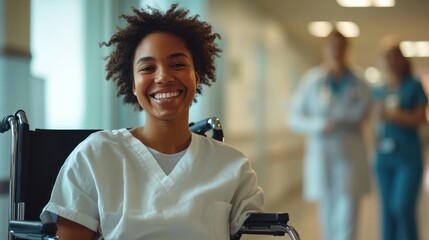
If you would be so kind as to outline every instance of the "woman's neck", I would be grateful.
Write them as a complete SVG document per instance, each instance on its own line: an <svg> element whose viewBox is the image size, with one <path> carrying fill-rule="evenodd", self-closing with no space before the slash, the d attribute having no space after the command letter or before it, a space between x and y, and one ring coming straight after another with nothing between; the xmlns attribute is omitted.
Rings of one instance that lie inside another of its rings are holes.
<svg viewBox="0 0 429 240"><path fill-rule="evenodd" d="M392 88L397 88L399 87L403 77L398 74L392 73L389 76L389 83Z"/></svg>
<svg viewBox="0 0 429 240"><path fill-rule="evenodd" d="M179 152L187 148L191 141L191 133L188 127L188 121L165 121L165 122L157 120L158 121L146 121L145 126L141 127L135 129L133 135L138 139L145 145L162 153L171 154Z"/></svg>

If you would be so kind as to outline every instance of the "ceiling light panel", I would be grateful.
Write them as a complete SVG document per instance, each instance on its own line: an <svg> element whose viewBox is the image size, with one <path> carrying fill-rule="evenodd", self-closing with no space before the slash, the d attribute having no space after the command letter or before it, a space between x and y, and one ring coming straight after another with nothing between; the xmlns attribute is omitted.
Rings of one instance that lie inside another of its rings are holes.
<svg viewBox="0 0 429 240"><path fill-rule="evenodd" d="M406 57L429 57L429 41L403 41L400 43L400 47L402 54Z"/></svg>
<svg viewBox="0 0 429 240"><path fill-rule="evenodd" d="M336 22L336 28L346 37L358 37L360 33L360 30L356 23L347 21Z"/></svg>
<svg viewBox="0 0 429 240"><path fill-rule="evenodd" d="M308 25L308 29L311 34L317 37L324 37L328 36L331 31L332 31L333 27L331 23L326 21L314 21L316 22L312 22Z"/></svg>
<svg viewBox="0 0 429 240"><path fill-rule="evenodd" d="M340 6L347 7L370 7L372 5L372 1L370 0L337 0L337 2Z"/></svg>
<svg viewBox="0 0 429 240"><path fill-rule="evenodd" d="M309 32L314 36L319 37L324 37L328 36L330 32L334 29L334 24L336 29L340 32L346 37L358 37L360 33L360 30L357 24L353 22L345 21L333 22L333 23L326 21L317 21L309 23L308 28Z"/></svg>
<svg viewBox="0 0 429 240"><path fill-rule="evenodd" d="M395 6L395 0L337 0L337 2L340 6L345 7L391 7Z"/></svg>
<svg viewBox="0 0 429 240"><path fill-rule="evenodd" d="M373 0L373 6L376 7L391 7L395 6L395 0Z"/></svg>

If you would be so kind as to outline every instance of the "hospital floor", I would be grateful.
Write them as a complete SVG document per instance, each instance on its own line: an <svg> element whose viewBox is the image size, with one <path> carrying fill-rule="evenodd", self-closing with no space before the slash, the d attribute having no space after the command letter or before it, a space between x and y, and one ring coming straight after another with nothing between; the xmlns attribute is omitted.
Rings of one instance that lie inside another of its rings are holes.
<svg viewBox="0 0 429 240"><path fill-rule="evenodd" d="M288 212L290 216L289 224L295 228L299 233L301 240L322 240L318 212L316 204L303 201L301 189L297 189L296 192L290 195L281 202L276 203L277 206L272 206L267 210L278 209L281 211ZM362 200L359 218L359 222L357 240L379 240L380 238L378 198L377 194L374 190L373 193L367 196ZM419 227L420 237L421 240L429 239L429 184L426 184L422 189L420 196L418 208ZM262 240L289 239L288 237L256 236L243 236L241 240Z"/></svg>

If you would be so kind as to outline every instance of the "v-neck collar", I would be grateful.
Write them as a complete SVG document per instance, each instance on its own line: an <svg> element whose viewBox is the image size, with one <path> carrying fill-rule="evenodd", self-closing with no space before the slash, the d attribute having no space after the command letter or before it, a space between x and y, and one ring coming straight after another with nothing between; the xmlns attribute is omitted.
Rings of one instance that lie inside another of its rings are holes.
<svg viewBox="0 0 429 240"><path fill-rule="evenodd" d="M186 173L191 169L193 161L195 161L195 157L198 149L199 141L198 135L192 133L191 142L186 152L179 161L174 168L170 174L166 175L156 160L150 152L148 148L139 140L132 135L127 129L120 129L125 139L130 145L131 148L134 152L136 159L140 161L143 168L149 176L161 184L167 192L173 187L175 183L179 181L181 177L186 176Z"/></svg>

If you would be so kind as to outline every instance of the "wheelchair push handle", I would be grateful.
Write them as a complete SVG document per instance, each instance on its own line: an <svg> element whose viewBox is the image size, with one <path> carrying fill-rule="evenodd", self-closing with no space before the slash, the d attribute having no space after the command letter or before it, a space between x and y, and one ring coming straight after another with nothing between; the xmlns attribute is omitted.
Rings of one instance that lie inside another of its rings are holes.
<svg viewBox="0 0 429 240"><path fill-rule="evenodd" d="M210 117L197 122L191 122L189 125L190 130L195 133L205 136L207 131L212 130L213 134L212 138L213 138L219 141L224 141L224 137L222 127L220 121L217 117Z"/></svg>
<svg viewBox="0 0 429 240"><path fill-rule="evenodd" d="M9 116L6 116L1 120L0 125L0 133L3 133L9 130L11 126L10 127L10 122L12 118L13 118L15 117L11 115L7 115Z"/></svg>
<svg viewBox="0 0 429 240"><path fill-rule="evenodd" d="M19 126L20 125L27 125L28 127L28 122L27 117L25 111L20 109L21 110L16 111L14 115L17 118Z"/></svg>

